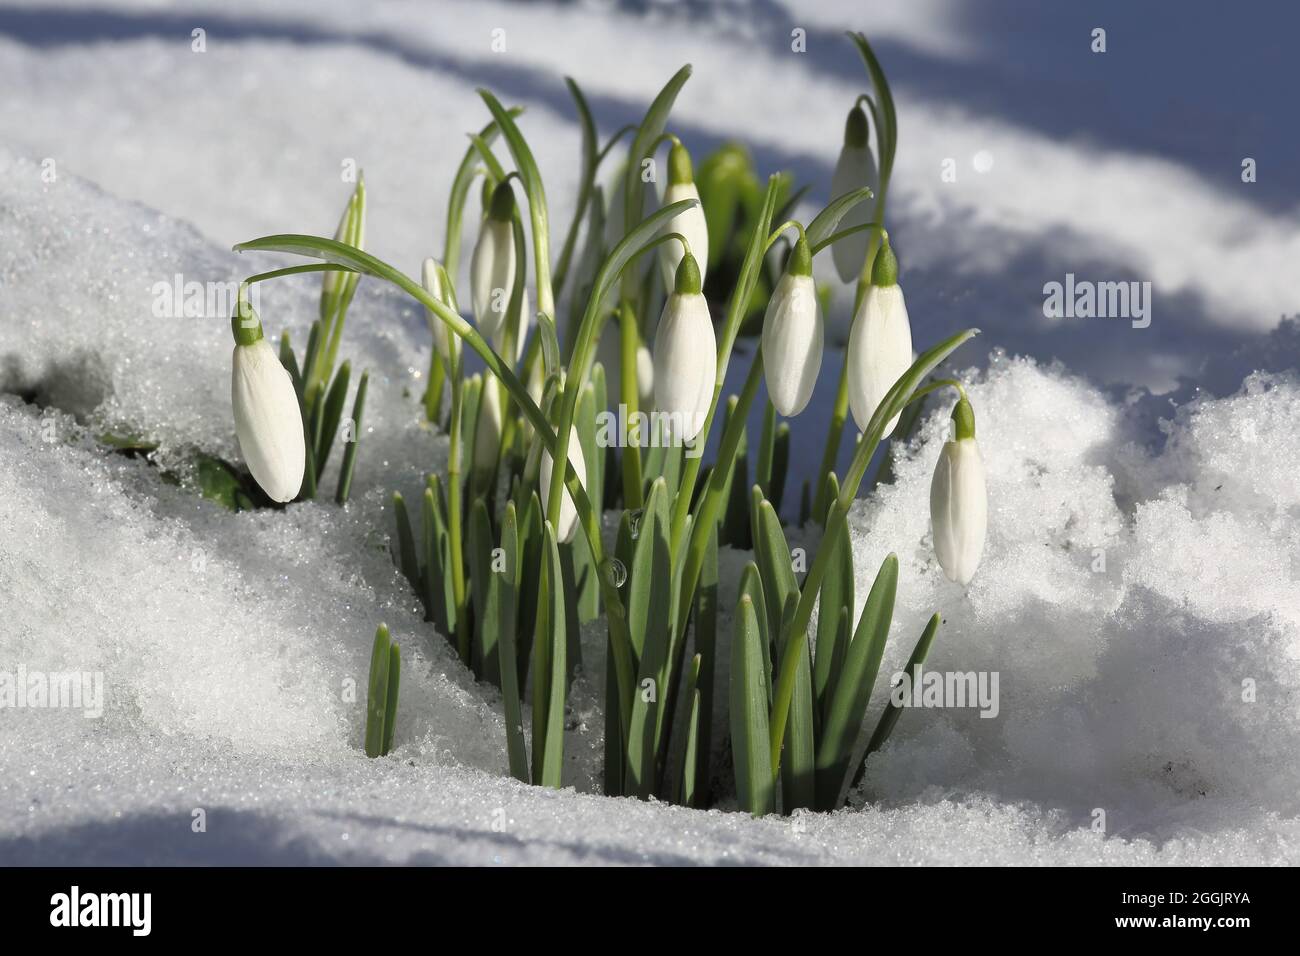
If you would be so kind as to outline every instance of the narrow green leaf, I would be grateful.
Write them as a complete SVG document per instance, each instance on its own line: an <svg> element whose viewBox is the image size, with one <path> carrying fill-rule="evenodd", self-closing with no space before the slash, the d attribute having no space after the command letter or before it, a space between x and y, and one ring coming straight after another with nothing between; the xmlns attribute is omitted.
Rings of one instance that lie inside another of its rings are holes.
<svg viewBox="0 0 1300 956"><path fill-rule="evenodd" d="M350 439L345 442L344 451L336 492L336 503L343 506L349 498L357 451L360 439L365 400L368 384L368 370L362 373L353 403L351 432Z"/></svg>
<svg viewBox="0 0 1300 956"><path fill-rule="evenodd" d="M656 784L654 768L658 745L656 734L660 719L660 710L666 703L668 657L671 617L672 566L669 539L667 490L663 480L659 479L652 485L637 535L629 585L628 618L633 644L639 657L638 682L632 706L627 753L627 791L644 799L652 795Z"/></svg>
<svg viewBox="0 0 1300 956"><path fill-rule="evenodd" d="M717 647L718 601L719 578L717 525L710 533L695 597L694 620L694 635L695 647L700 664L697 683L700 713L698 728L698 757L695 777L701 798L687 805L700 806L706 796L699 788L708 788L711 777L712 726Z"/></svg>
<svg viewBox="0 0 1300 956"><path fill-rule="evenodd" d="M347 396L347 392L350 381L350 362L345 360L340 366L331 384L324 403L318 442L316 446L315 462L317 470L318 482L323 473L336 436Z"/></svg>
<svg viewBox="0 0 1300 956"><path fill-rule="evenodd" d="M763 637L759 628L755 607L749 595L742 593L736 613L736 632L732 642L730 693L730 723L738 802L742 808L755 816L763 816L774 809L773 777L768 750L768 703L764 673Z"/></svg>
<svg viewBox="0 0 1300 956"><path fill-rule="evenodd" d="M628 154L629 158L624 181L624 205L623 221L625 234L630 234L635 224L639 221L644 202L641 164L663 132L679 91L691 75L691 66L685 65L671 78L654 99L641 122Z"/></svg>
<svg viewBox="0 0 1300 956"><path fill-rule="evenodd" d="M400 685L401 658L399 645L395 641L390 644L389 664L387 678L387 691L385 701L381 755L386 755L391 751L395 733L396 719Z"/></svg>
<svg viewBox="0 0 1300 956"><path fill-rule="evenodd" d="M859 733L884 651L892 618L898 573L898 558L891 553L884 560L874 582L846 656L843 673L836 688L817 754L817 795L819 809L829 810L838 806L852 752Z"/></svg>
<svg viewBox="0 0 1300 956"><path fill-rule="evenodd" d="M854 574L851 549L846 530L840 529L839 533L828 539L824 538L820 547L834 550L830 567L822 582L819 598L813 677L813 683L819 726L825 721L838 677L837 667L847 649L849 638L847 630L841 630L841 612L854 607ZM833 472L827 480L831 487L827 500L834 500L838 492Z"/></svg>
<svg viewBox="0 0 1300 956"><path fill-rule="evenodd" d="M418 589L420 575L411 525L403 496L398 492L394 492L392 499L398 538L398 558L399 568L414 588Z"/></svg>
<svg viewBox="0 0 1300 956"><path fill-rule="evenodd" d="M448 203L448 214L444 247L443 263L451 276L458 275L459 258L461 239L461 227L464 206L476 171L475 159L478 151L474 144L468 147L455 175ZM497 122L493 119L479 132L478 137L486 144L490 144L498 134ZM513 117L518 116L523 109L514 106L508 113Z"/></svg>
<svg viewBox="0 0 1300 956"><path fill-rule="evenodd" d="M386 701L389 687L388 674L391 658L389 632L385 624L380 624L376 632L369 671L365 739L365 750L368 757L382 756L385 728Z"/></svg>
<svg viewBox="0 0 1300 956"><path fill-rule="evenodd" d="M469 520L467 565L469 570L474 623L473 641L471 659L476 677L500 686L498 634L489 619L489 584L494 575L492 566L493 537L486 503L483 498L477 498L471 507Z"/></svg>
<svg viewBox="0 0 1300 956"><path fill-rule="evenodd" d="M546 558L543 574L546 586L546 632L542 639L548 651L549 678L547 682L544 719L545 723L544 745L541 751L541 775L538 781L541 785L557 788L561 786L564 744L564 723L567 694L566 638L564 600L559 553L553 530L548 522L544 524L543 540Z"/></svg>
<svg viewBox="0 0 1300 956"><path fill-rule="evenodd" d="M891 696L872 736L855 780L855 784L860 781L867 757L881 748L888 739L901 716L903 708L894 703ZM906 674L915 675L917 668L923 665L931 647L941 621L941 616L937 613L932 616L913 650L905 669Z"/></svg>
<svg viewBox="0 0 1300 956"><path fill-rule="evenodd" d="M781 513L783 499L788 473L791 431L788 422L782 422L777 426L773 451L770 491L767 495L778 515Z"/></svg>
<svg viewBox="0 0 1300 956"><path fill-rule="evenodd" d="M685 742L682 753L682 759L678 772L677 802L684 806L695 806L698 787L697 783L699 735L701 716L701 696L698 689L701 665L701 657L697 654L692 660L688 671L685 691L687 703L687 725Z"/></svg>
<svg viewBox="0 0 1300 956"><path fill-rule="evenodd" d="M485 626L495 631L500 652L500 684L502 691L510 774L524 783L530 780L522 717L522 704L516 652L516 639L519 574L518 530L515 505L512 501L506 503L501 525L502 570L491 573Z"/></svg>
<svg viewBox="0 0 1300 956"><path fill-rule="evenodd" d="M855 206L874 197L873 191L868 187L863 186L835 198L809 223L805 230L805 238L810 246L815 246L834 234L840 222Z"/></svg>

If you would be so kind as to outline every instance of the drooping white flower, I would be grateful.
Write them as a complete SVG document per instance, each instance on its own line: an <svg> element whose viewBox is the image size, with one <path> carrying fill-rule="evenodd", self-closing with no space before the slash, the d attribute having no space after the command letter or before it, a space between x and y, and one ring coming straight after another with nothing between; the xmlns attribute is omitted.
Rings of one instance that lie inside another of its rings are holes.
<svg viewBox="0 0 1300 956"><path fill-rule="evenodd" d="M693 440L702 429L712 400L716 379L717 345L708 306L701 292L701 277L694 256L688 255L682 259L675 278L674 291L668 298L661 316L654 343L654 408L665 416L661 427L666 438L687 442Z"/></svg>
<svg viewBox="0 0 1300 956"><path fill-rule="evenodd" d="M878 192L878 173L869 142L867 117L860 105L855 105L850 112L846 123L844 143L832 176L831 197L836 198L866 186ZM865 230L839 240L832 245L832 255L836 270L842 282L849 283L855 281L863 268L871 234ZM870 222L874 205L870 199L853 206L841 220L838 228L841 230Z"/></svg>
<svg viewBox="0 0 1300 956"><path fill-rule="evenodd" d="M563 543L572 540L577 527L578 512L570 493L566 487L562 495L559 526L556 530L557 539ZM579 483L585 489L587 475L584 455L576 428L571 428L567 452L567 457L577 476ZM554 465L552 456L548 450L543 449L540 462L540 488L543 504L548 501L553 477Z"/></svg>
<svg viewBox="0 0 1300 956"><path fill-rule="evenodd" d="M696 205L672 217L663 227L662 233L678 233L684 236L697 263L702 284L707 266L709 237L703 207ZM689 152L679 143L674 143L669 154L669 184L664 194L663 205L667 206L683 200L700 200L698 189L694 182ZM659 245L659 254L665 289L673 289L678 266L684 256L681 242L669 240Z"/></svg>
<svg viewBox="0 0 1300 956"><path fill-rule="evenodd" d="M811 271L811 253L806 239L801 236L797 242L784 274L777 284L766 309L761 339L765 375L769 396L776 410L785 417L797 416L808 404L820 369L824 342L823 324Z"/></svg>
<svg viewBox="0 0 1300 956"><path fill-rule="evenodd" d="M479 236L471 258L471 290L475 321L484 337L491 341L497 336L506 316L515 275L516 261L512 222L514 199L510 184L504 181L497 186L493 194L487 217L482 222Z"/></svg>
<svg viewBox="0 0 1300 956"><path fill-rule="evenodd" d="M501 387L494 375L486 374L482 379L482 385L475 428L472 465L476 484L489 479L496 468L500 452L503 422L500 392Z"/></svg>
<svg viewBox="0 0 1300 956"><path fill-rule="evenodd" d="M930 499L934 549L940 565L949 579L966 586L973 577L982 555L987 529L987 496L984 465L974 435L974 414L969 402L963 396L953 413L954 440L944 443L932 479Z"/></svg>
<svg viewBox="0 0 1300 956"><path fill-rule="evenodd" d="M422 284L425 291L454 311L458 311L454 290L444 267L436 259L429 257L424 260L422 270ZM445 322L432 311L426 308L426 316L434 344L445 361L450 359L450 332Z"/></svg>
<svg viewBox="0 0 1300 956"><path fill-rule="evenodd" d="M912 364L912 344L909 318L903 293L897 282L897 260L886 238L873 265L872 282L863 297L852 324L848 345L848 392L852 413L859 429L865 432L873 414L887 393ZM886 425L881 437L887 437L893 433L900 416L896 414Z"/></svg>
<svg viewBox="0 0 1300 956"><path fill-rule="evenodd" d="M260 321L251 306L242 301L231 322L236 344L232 356L232 403L238 444L253 477L266 494L276 502L289 502L299 493L305 470L305 439L300 407L291 377L264 336Z"/></svg>

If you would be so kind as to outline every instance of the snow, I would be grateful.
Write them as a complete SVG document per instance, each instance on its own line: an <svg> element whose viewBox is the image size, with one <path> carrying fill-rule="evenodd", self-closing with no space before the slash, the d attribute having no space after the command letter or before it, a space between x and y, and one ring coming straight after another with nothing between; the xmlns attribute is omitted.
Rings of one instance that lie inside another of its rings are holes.
<svg viewBox="0 0 1300 956"><path fill-rule="evenodd" d="M929 547L926 497L947 414L936 401L887 484L851 512L859 602L885 552L899 553L901 586L884 674L898 670L931 612L944 615L930 666L1000 674L998 718L963 709L907 712L845 811L761 820L598 796L602 638L596 626L583 635L588 677L574 687L564 792L525 787L506 777L500 697L474 680L427 623L388 555L392 490L412 495L425 471L441 467L446 442L419 417L429 338L422 313L397 293L363 280L341 352L372 374L352 502L234 515L192 493L186 467L195 449L237 460L230 408L228 317L154 315L155 282L222 282L285 263L282 257L233 255L232 242L282 230L331 234L346 194L339 163L355 157L367 172L372 250L410 273L440 248L448 176L486 113L471 89L484 83L527 109L523 122L546 176L553 221L567 226L579 136L558 76L576 75L606 132L629 120L680 61L697 66L675 116L693 150L739 135L754 147L761 169L792 166L824 196L845 110L861 83L848 48L807 61L788 53L788 15L722 8L684 30L682 11L485 3L444 5L437 24L403 4L378 4L360 26L342 5L79 3L42 12L0 5L0 123L8 131L0 173L0 670L102 672L107 704L98 720L66 708L0 712L0 861L7 863L924 863L1221 864L1297 862L1300 731L1300 381L1290 264L1297 256L1294 209L1210 180L1200 155L1184 165L1158 129L1134 146L1095 134L1076 137L937 94L914 62L946 64L956 77L986 62L988 40L956 25L952 3L896 7L879 30L904 67L897 81L902 132L894 229L919 342L974 323L986 332L954 358L974 403L990 493L989 541L979 573L965 590L943 578ZM1060 324L1041 318L1041 285L1066 273L1153 281L1157 296L1150 330L1096 320ZM406 657L394 754L368 761L360 749L370 639L386 620ZM270 334L304 344L320 279L303 276L262 286L259 310ZM831 371L795 428L795 461L818 458ZM178 487L151 464L104 450L103 431L147 435ZM828 46L854 15L820 4L805 25ZM723 605L729 609L744 553L725 552ZM939 181L944 156L962 157L958 183ZM191 53L190 29L208 24L209 52ZM487 35L506 26L510 55L492 54ZM994 160L985 174L971 171L980 149Z"/></svg>

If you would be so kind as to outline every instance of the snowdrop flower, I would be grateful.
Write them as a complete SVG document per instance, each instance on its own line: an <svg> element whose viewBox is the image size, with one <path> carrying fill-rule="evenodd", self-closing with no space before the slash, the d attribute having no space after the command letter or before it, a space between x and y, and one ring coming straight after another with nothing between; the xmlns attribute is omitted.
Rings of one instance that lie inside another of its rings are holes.
<svg viewBox="0 0 1300 956"><path fill-rule="evenodd" d="M711 403L716 380L717 345L711 318L706 301L701 293L701 276L694 255L686 254L677 269L673 291L665 305L656 334L653 354L654 376L654 401L656 410L667 415L664 433L671 440L692 441L701 431Z"/></svg>
<svg viewBox="0 0 1300 956"><path fill-rule="evenodd" d="M823 353L824 331L811 271L811 253L806 239L801 235L791 255L784 274L777 284L767 306L762 332L762 348L768 394L776 410L785 417L797 416L808 404L819 372Z"/></svg>
<svg viewBox="0 0 1300 956"><path fill-rule="evenodd" d="M504 321L514 280L516 265L512 219L514 208L514 197L509 181L497 185L493 193L487 217L483 221L471 260L471 291L475 320L481 333L490 341L496 338Z"/></svg>
<svg viewBox="0 0 1300 956"><path fill-rule="evenodd" d="M870 187L874 193L878 191L878 173L868 141L868 127L866 115L860 105L855 105L850 112L846 123L844 143L832 177L831 196L835 198L866 186ZM833 260L840 280L848 284L856 279L863 268L870 238L868 230L841 239L832 245ZM838 228L845 229L867 223L870 219L873 204L865 201L856 205L845 214Z"/></svg>
<svg viewBox="0 0 1300 956"><path fill-rule="evenodd" d="M444 267L436 259L429 257L424 260L422 270L422 284L425 291L454 311L459 311L452 285ZM435 346L445 361L450 359L450 333L445 322L431 310L426 309L426 317Z"/></svg>
<svg viewBox="0 0 1300 956"><path fill-rule="evenodd" d="M472 466L477 482L488 480L496 467L500 450L503 420L499 384L494 376L487 374L483 378L474 437L474 449Z"/></svg>
<svg viewBox="0 0 1300 956"><path fill-rule="evenodd" d="M859 429L865 432L873 414L887 393L913 362L910 325L903 292L897 283L898 262L885 236L873 266L871 283L863 297L852 324L848 346L848 390L852 413ZM898 422L898 414L885 427L882 437L891 436Z"/></svg>
<svg viewBox="0 0 1300 956"><path fill-rule="evenodd" d="M235 341L232 359L232 403L238 444L253 477L266 494L276 502L289 502L299 493L305 471L305 437L299 402L290 374L286 371L272 347L265 339L259 317L248 303L241 301L231 322Z"/></svg>
<svg viewBox="0 0 1300 956"><path fill-rule="evenodd" d="M678 233L684 236L697 263L702 284L708 259L708 234L703 208L697 205L675 216L662 228L662 234ZM692 165L688 151L679 143L674 143L669 154L669 183L662 202L666 206L687 199L699 200L699 192L693 180ZM665 288L673 288L678 267L683 257L682 243L669 241L660 244L660 259Z"/></svg>
<svg viewBox="0 0 1300 956"><path fill-rule="evenodd" d="M556 531L558 541L565 542L572 540L577 527L578 514L570 492L566 488L562 496L559 526ZM580 485L584 487L587 479L585 460L576 428L571 428L567 453L569 462L573 467ZM548 450L543 449L540 464L540 479L541 501L548 501L554 468L552 456Z"/></svg>
<svg viewBox="0 0 1300 956"><path fill-rule="evenodd" d="M946 442L941 451L932 480L930 500L934 548L939 562L949 580L965 585L973 578L981 557L987 529L987 497L984 466L976 443L973 409L964 395L953 410L954 440Z"/></svg>

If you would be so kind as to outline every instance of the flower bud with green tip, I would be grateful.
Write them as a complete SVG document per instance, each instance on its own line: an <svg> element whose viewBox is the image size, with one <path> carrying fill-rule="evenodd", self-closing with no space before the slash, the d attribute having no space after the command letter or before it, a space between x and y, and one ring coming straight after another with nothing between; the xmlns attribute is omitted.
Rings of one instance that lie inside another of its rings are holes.
<svg viewBox="0 0 1300 956"><path fill-rule="evenodd" d="M833 199L866 186L878 193L878 173L869 142L867 115L860 105L855 105L848 115L845 130L844 143L832 177L831 195ZM854 282L862 270L871 236L869 231L863 231L843 238L832 245L832 255L837 273L844 283ZM869 202L861 202L850 209L841 220L839 228L844 229L870 222L873 204Z"/></svg>
<svg viewBox="0 0 1300 956"><path fill-rule="evenodd" d="M811 252L806 239L800 235L785 270L769 301L765 315L761 338L767 389L773 405L780 414L787 417L798 415L808 404L820 369L824 343L824 331L813 278Z"/></svg>
<svg viewBox="0 0 1300 956"><path fill-rule="evenodd" d="M913 358L910 324L903 292L897 282L898 263L886 234L874 262L871 283L863 297L852 324L848 345L848 390L851 409L859 429L865 431L875 410L893 385L911 366ZM899 420L898 414L885 427L882 438L891 436Z"/></svg>
<svg viewBox="0 0 1300 956"><path fill-rule="evenodd" d="M257 313L241 298L231 321L235 344L232 356L232 405L238 444L253 477L266 494L276 502L289 502L299 493L305 470L305 436L298 398L290 375L265 337Z"/></svg>
<svg viewBox="0 0 1300 956"><path fill-rule="evenodd" d="M515 202L511 184L507 181L496 185L487 216L483 221L471 260L471 293L475 320L481 333L490 340L496 338L505 319L516 270L514 238L512 224Z"/></svg>
<svg viewBox="0 0 1300 956"><path fill-rule="evenodd" d="M709 240L706 221L702 206L696 205L672 217L663 227L662 234L678 233L685 237L698 266L702 283L707 264ZM683 200L700 200L698 189L694 182L690 154L680 143L674 143L669 152L669 184L664 194L663 205L667 206ZM673 288L678 266L684 256L681 243L669 241L661 244L659 253L665 288Z"/></svg>
<svg viewBox="0 0 1300 956"><path fill-rule="evenodd" d="M974 411L964 394L952 412L954 437L942 447L932 480L930 499L934 549L939 562L949 580L965 585L973 578L983 551L987 526L987 495L984 465L975 438Z"/></svg>
<svg viewBox="0 0 1300 956"><path fill-rule="evenodd" d="M556 530L557 538L560 542L568 542L572 540L577 527L578 514L570 493L566 487L562 497L559 525ZM576 428L571 428L568 446L568 459L574 470L580 485L585 488L587 477L586 466L581 444ZM548 501L554 469L553 459L549 451L544 449L541 456L539 480L540 484L541 500Z"/></svg>
<svg viewBox="0 0 1300 956"><path fill-rule="evenodd" d="M433 297L455 311L459 312L451 280L442 264L432 257L427 257L422 264L422 287ZM445 322L431 310L426 309L426 317L435 346L445 361L450 359L450 334Z"/></svg>
<svg viewBox="0 0 1300 956"><path fill-rule="evenodd" d="M711 403L716 380L717 344L708 305L701 292L701 275L694 255L686 254L676 271L673 293L668 298L661 316L654 343L654 396L656 410L667 415L666 430L668 439L690 442L701 431Z"/></svg>

